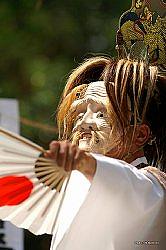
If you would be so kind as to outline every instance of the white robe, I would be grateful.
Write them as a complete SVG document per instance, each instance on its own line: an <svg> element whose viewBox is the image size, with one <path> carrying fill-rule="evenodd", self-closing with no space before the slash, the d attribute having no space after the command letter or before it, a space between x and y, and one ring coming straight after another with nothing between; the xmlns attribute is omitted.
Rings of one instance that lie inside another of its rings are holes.
<svg viewBox="0 0 166 250"><path fill-rule="evenodd" d="M156 178L150 172L146 175L132 165L119 160L110 158L100 155L93 154L97 161L97 170L91 185L84 177L75 170L71 178L59 218L59 228L57 233L53 236L51 250L114 250L153 249L166 250L166 229L165 225L166 219L166 208L164 208L164 190Z"/></svg>

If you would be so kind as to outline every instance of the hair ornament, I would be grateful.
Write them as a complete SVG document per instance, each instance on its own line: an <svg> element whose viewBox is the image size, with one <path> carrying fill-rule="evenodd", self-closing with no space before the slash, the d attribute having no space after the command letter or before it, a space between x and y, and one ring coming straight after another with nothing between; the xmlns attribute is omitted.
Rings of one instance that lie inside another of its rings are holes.
<svg viewBox="0 0 166 250"><path fill-rule="evenodd" d="M117 31L116 42L116 46L118 53L118 58L127 58L133 60L148 62L152 65L157 65L159 70L158 75L166 75L166 44L165 40L166 36L166 3L162 0L132 0L132 5L130 9L124 13L122 15L119 20L119 30Z"/></svg>

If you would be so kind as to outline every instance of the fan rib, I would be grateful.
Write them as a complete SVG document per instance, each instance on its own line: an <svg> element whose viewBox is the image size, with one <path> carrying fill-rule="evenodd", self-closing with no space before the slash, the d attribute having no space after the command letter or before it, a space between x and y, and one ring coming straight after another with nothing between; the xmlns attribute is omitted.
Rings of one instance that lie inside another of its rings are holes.
<svg viewBox="0 0 166 250"><path fill-rule="evenodd" d="M51 186L49 185L56 179L58 185L59 181L63 178L63 175L62 174L58 174L60 175L55 178L55 175L52 175L52 177L48 179L45 183L45 185Z"/></svg>
<svg viewBox="0 0 166 250"><path fill-rule="evenodd" d="M52 165L48 166L44 166L40 167L40 164L38 168L38 165L36 168L35 166L35 171L36 173L40 172L51 169L54 167L55 171L57 169L53 166ZM35 163L35 165L36 165L36 164Z"/></svg>
<svg viewBox="0 0 166 250"><path fill-rule="evenodd" d="M54 162L55 164L55 160L48 158L43 157L39 157L38 160L39 161L50 162Z"/></svg>
<svg viewBox="0 0 166 250"><path fill-rule="evenodd" d="M40 201L43 199L46 194L50 192L50 191L51 190L47 189L43 192L42 196L41 196L37 199L35 201L28 209L29 211L33 209L34 207L35 209L35 207L39 202Z"/></svg>
<svg viewBox="0 0 166 250"><path fill-rule="evenodd" d="M40 181L44 183L44 182L48 180L53 176L55 176L55 173L50 173L52 174L49 174L40 179ZM57 174L57 176L58 176L58 175Z"/></svg>
<svg viewBox="0 0 166 250"><path fill-rule="evenodd" d="M45 208L42 214L41 213L41 217L44 217L45 215L48 211L52 204L55 200L55 198L56 200L58 195L59 197L59 193L57 191L51 198L48 204Z"/></svg>
<svg viewBox="0 0 166 250"><path fill-rule="evenodd" d="M50 188L55 188L56 187L57 192L61 192L60 191L64 182L67 177L68 176L66 176L62 178L59 183L57 183L53 182L50 186Z"/></svg>
<svg viewBox="0 0 166 250"><path fill-rule="evenodd" d="M7 149L2 148L2 151L6 153L17 155L26 157L34 159L36 159L36 156L34 156L31 154L27 154L27 152L21 151L19 153L17 149L17 151L12 148L10 149L11 148Z"/></svg>
<svg viewBox="0 0 166 250"><path fill-rule="evenodd" d="M44 176L50 173L54 173L54 169L52 168L49 170L47 170L38 172L36 171L37 172L36 175L38 177Z"/></svg>
<svg viewBox="0 0 166 250"><path fill-rule="evenodd" d="M56 162L49 162L51 163L47 162L43 163L45 162L40 162L37 160L38 161L34 164L37 166L56 166L55 163Z"/></svg>

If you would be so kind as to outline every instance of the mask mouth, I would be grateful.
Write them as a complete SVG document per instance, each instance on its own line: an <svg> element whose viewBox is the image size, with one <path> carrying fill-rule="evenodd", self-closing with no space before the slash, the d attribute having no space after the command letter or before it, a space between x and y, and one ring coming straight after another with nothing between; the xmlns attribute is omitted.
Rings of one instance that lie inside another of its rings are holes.
<svg viewBox="0 0 166 250"><path fill-rule="evenodd" d="M92 137L92 133L88 132L84 132L82 133L81 134L80 139L84 140L89 139L93 138Z"/></svg>

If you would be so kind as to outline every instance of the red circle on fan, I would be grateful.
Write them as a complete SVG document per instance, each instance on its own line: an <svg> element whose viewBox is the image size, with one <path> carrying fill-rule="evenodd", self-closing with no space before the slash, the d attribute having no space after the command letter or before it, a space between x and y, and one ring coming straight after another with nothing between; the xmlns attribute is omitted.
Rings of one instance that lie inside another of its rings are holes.
<svg viewBox="0 0 166 250"><path fill-rule="evenodd" d="M30 195L33 188L33 183L25 176L5 176L7 177L0 178L0 206L10 205L12 206L17 205L21 203L27 199Z"/></svg>

